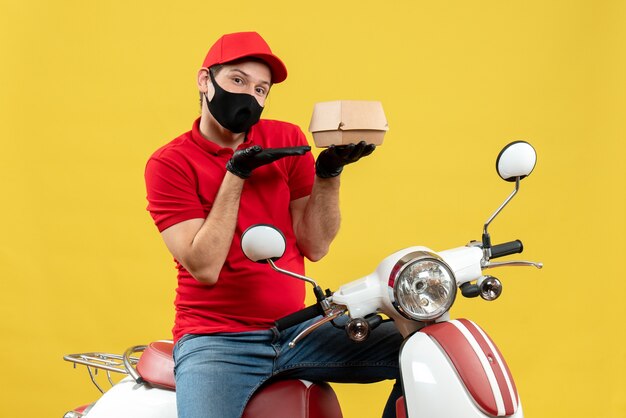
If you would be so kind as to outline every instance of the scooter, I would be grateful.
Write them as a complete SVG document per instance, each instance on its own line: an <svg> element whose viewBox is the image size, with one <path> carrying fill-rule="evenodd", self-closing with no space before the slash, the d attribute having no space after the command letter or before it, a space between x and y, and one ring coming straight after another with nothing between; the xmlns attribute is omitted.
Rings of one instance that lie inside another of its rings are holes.
<svg viewBox="0 0 626 418"><path fill-rule="evenodd" d="M496 300L502 293L502 283L495 276L482 274L485 270L507 266L531 266L542 268L544 264L527 261L492 262L496 258L523 252L523 243L518 240L492 246L488 228L495 218L519 191L520 181L532 172L536 163L536 152L528 142L516 141L505 146L496 159L497 172L503 180L516 183L514 190L484 224L481 241L471 241L464 246L438 252L422 246L406 248L386 257L371 274L342 286L335 292L323 291L313 279L280 268L276 263L284 253L286 245L283 234L271 225L256 225L247 229L242 236L241 248L250 261L269 264L269 268L312 284L317 301L315 304L275 322L279 331L314 318L320 318L296 336L289 344L292 348L323 324L331 322L336 325L342 317L347 337L356 342L365 341L384 320L382 314L391 319L404 338L399 357L404 396L397 401L397 418L504 417L523 418L521 402L512 376L503 356L486 332L471 320L450 318L449 311L454 303L459 289L465 298L480 297L488 301ZM158 341L146 346L131 347L122 355L99 353L71 354L63 359L86 366L93 382L101 391L95 376L98 370L104 370L112 387L95 403L69 411L63 418L175 418L176 414L171 341ZM256 393L246 408L243 418L271 417L280 418L340 418L342 414L335 394L327 384L290 380L272 382ZM110 373L121 373L129 375L114 385ZM138 352L144 352L140 358L132 356Z"/></svg>

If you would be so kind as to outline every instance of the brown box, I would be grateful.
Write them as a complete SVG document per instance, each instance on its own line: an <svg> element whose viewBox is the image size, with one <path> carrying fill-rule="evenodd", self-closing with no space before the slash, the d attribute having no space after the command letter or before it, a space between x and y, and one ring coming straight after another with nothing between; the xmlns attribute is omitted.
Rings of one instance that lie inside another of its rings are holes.
<svg viewBox="0 0 626 418"><path fill-rule="evenodd" d="M341 145L353 143L357 143L362 140L375 145L381 145L385 134L388 130L388 124L380 101L332 101L330 102L323 102L315 104L309 128L317 147L327 147L331 145Z"/></svg>

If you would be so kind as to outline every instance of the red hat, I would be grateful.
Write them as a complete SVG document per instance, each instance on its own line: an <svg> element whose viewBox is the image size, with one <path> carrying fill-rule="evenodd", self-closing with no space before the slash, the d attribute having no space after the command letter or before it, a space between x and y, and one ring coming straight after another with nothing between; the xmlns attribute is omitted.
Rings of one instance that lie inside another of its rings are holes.
<svg viewBox="0 0 626 418"><path fill-rule="evenodd" d="M223 35L210 49L202 65L207 68L217 64L224 64L241 58L250 57L261 59L270 67L272 75L272 83L279 83L285 80L287 76L287 70L283 62L276 56L272 52L270 48L263 38L257 32L240 32Z"/></svg>

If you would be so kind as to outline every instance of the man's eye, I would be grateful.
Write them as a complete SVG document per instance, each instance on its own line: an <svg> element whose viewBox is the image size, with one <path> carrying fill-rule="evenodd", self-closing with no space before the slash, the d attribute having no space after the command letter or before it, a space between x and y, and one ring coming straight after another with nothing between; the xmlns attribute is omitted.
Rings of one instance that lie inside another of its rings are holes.
<svg viewBox="0 0 626 418"><path fill-rule="evenodd" d="M265 89L261 88L257 88L256 90L257 94L264 96L265 96L266 92Z"/></svg>
<svg viewBox="0 0 626 418"><path fill-rule="evenodd" d="M237 77L233 78L233 82L237 84L242 84L243 82L244 81L240 78Z"/></svg>

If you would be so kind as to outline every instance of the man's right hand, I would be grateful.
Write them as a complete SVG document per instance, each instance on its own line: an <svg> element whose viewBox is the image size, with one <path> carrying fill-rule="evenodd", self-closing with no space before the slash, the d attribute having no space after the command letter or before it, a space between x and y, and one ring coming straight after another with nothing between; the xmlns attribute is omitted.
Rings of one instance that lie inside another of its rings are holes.
<svg viewBox="0 0 626 418"><path fill-rule="evenodd" d="M311 150L310 146L304 146L277 148L271 148L263 149L259 144L251 147L236 151L226 165L226 169L237 176L243 179L248 179L251 175L253 170L259 167L273 162L281 158L289 156L300 156L305 154Z"/></svg>

